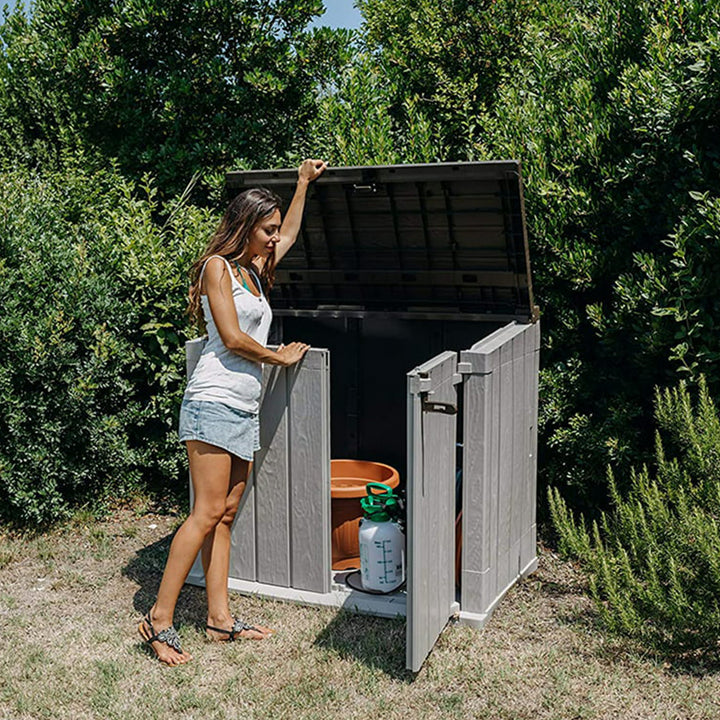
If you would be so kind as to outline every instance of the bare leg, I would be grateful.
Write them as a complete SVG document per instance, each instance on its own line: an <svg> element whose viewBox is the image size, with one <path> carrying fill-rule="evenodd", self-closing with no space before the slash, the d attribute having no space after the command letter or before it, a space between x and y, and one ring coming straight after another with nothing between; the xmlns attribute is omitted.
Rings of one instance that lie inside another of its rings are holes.
<svg viewBox="0 0 720 720"><path fill-rule="evenodd" d="M177 599L197 554L200 550L206 537L224 517L230 484L232 457L230 453L210 444L193 440L187 442L187 446L194 493L194 505L191 513L174 536L155 604L149 614L154 628L157 633L172 624ZM170 665L176 665L189 661L192 656L184 651L181 655L164 643L154 642L153 647L160 660ZM140 630L144 638L151 637L146 623L142 623Z"/></svg>
<svg viewBox="0 0 720 720"><path fill-rule="evenodd" d="M230 485L230 489L226 499L225 513L218 524L205 539L202 549L202 559L205 576L208 605L208 615L207 624L214 627L230 630L234 621L229 608L228 589L229 562L232 525L246 487L252 464L233 455ZM244 630L238 635L252 639L263 639L271 631L267 628L258 627L258 630ZM226 639L228 635L208 630L208 636L214 639Z"/></svg>

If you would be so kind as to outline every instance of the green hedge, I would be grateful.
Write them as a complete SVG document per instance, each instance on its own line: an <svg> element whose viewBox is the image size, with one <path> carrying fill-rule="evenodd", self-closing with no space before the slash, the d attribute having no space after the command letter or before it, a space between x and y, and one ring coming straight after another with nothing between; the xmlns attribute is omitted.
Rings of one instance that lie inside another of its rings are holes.
<svg viewBox="0 0 720 720"><path fill-rule="evenodd" d="M685 385L655 395L655 405L658 428L654 469L645 467L630 474L627 492L621 492L611 472L610 479L613 507L589 528L583 519L576 520L557 490L550 491L550 507L559 534L561 551L580 560L590 573L592 591L602 618L610 629L637 639L664 652L679 653L700 649L716 653L720 628L720 418L702 380L695 408Z"/></svg>
<svg viewBox="0 0 720 720"><path fill-rule="evenodd" d="M720 335L718 331L720 280L720 15L714 2L629 0L488 0L429 3L422 0L361 0L370 52L360 56L324 106L318 127L333 162L403 162L516 158L522 160L534 287L543 322L539 463L540 483L560 486L572 506L594 513L608 498L605 468L613 462L623 482L631 466L652 458L652 400L654 387L672 385L681 376L694 383L703 372L713 393L720 393Z"/></svg>
<svg viewBox="0 0 720 720"><path fill-rule="evenodd" d="M101 365L122 382L138 383L121 393L126 442L113 458L127 451L128 488L144 473L166 483L178 471L160 467L168 455L143 449L132 427L154 447L172 423L160 387L174 388L177 361L172 353L184 290L179 253L153 261L147 238L175 238L175 223L207 220L201 210L183 210L161 234L163 208L156 199L132 200L148 167L165 191L183 186L191 172L238 166L289 166L305 155L326 157L333 165L517 158L523 161L534 285L543 316L539 466L541 483L557 485L573 507L593 512L608 501L605 467L612 462L622 483L632 467L652 457L652 388L672 385L680 375L693 382L704 372L711 392L720 392L718 309L720 279L720 16L714 3L637 0L460 0L435 4L420 0L359 0L368 24L354 45L346 32L305 32L307 20L320 10L319 0L299 0L225 7L220 0L104 6L41 0L30 21L14 11L0 29L0 143L5 157L53 168L63 153L78 157L77 165L96 166L112 156L138 186L125 185L114 172L91 182L76 170L52 180L62 196L77 185L77 202L91 208L107 203L108 225L99 220L86 239L86 254L99 277L116 263L124 269L136 261L116 260L105 234L117 235L144 270L114 292L109 308L90 309L96 315L119 313L108 336L146 353L128 365ZM13 313L2 321L10 330L24 303L34 302L41 271L23 280L17 248L40 242L25 225L35 223L60 239L57 261L73 268L72 233L89 231L63 200L56 209L47 198L29 199L37 181L16 172L1 191L10 212L4 226L3 259L14 288ZM17 457L3 449L3 477L20 477L18 464L52 446L45 440ZM9 373L18 361L3 354L3 386L18 394L23 383ZM69 351L72 371L53 357L48 363L70 384L82 353ZM84 332L79 349L98 343L72 310L71 333ZM21 322L3 353L27 354ZM2 425L29 432L18 413ZM159 279L143 273L151 266L163 269ZM58 498L73 494L61 482ZM92 412L113 414L102 403ZM228 65L227 47L237 49Z"/></svg>
<svg viewBox="0 0 720 720"><path fill-rule="evenodd" d="M216 220L209 212L186 206L179 200L160 206L151 183L136 185L121 178L113 167L94 174L71 166L55 173L35 173L24 170L5 171L0 178L0 467L0 517L25 523L44 523L64 517L79 505L102 509L108 501L148 492L173 492L184 484L184 458L174 430L184 375L183 343L188 331L185 316L187 272Z"/></svg>

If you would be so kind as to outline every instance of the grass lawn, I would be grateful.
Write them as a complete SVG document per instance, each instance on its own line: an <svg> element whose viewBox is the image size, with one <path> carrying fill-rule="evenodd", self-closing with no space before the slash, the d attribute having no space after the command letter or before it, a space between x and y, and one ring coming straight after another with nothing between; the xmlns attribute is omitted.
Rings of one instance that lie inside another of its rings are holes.
<svg viewBox="0 0 720 720"><path fill-rule="evenodd" d="M170 669L157 662L140 642L135 626L153 599L177 517L120 512L113 521L70 525L38 537L21 537L0 533L0 718L95 718L148 720L152 718L293 718L408 718L569 719L582 718L720 718L720 668L686 664L680 667L640 653L599 631L593 606L584 594L584 578L574 567L544 550L538 572L511 591L483 631L450 624L417 677L404 671L404 623L233 595L232 610L245 619L274 627L279 635L267 641L214 644L204 640L204 590L187 586L181 595L176 621L183 643L196 657L188 666Z"/></svg>

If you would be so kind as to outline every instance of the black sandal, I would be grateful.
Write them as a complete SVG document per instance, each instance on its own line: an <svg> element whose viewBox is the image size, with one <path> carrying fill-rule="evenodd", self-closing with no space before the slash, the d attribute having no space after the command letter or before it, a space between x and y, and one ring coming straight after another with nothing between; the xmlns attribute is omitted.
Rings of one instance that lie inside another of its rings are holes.
<svg viewBox="0 0 720 720"><path fill-rule="evenodd" d="M216 632L226 634L228 637L220 641L223 642L230 642L234 641L240 637L240 633L248 630L252 630L264 636L272 635L274 631L271 630L267 633L254 626L248 624L238 618L235 618L233 626L231 630L206 625L206 630L210 630Z"/></svg>
<svg viewBox="0 0 720 720"><path fill-rule="evenodd" d="M141 636L146 643L152 647L152 643L156 641L163 643L167 645L181 655L183 653L178 633L173 624L157 633L156 634L150 618L150 613L148 613L140 624L138 629ZM145 638L142 628L145 623L151 632L151 638Z"/></svg>

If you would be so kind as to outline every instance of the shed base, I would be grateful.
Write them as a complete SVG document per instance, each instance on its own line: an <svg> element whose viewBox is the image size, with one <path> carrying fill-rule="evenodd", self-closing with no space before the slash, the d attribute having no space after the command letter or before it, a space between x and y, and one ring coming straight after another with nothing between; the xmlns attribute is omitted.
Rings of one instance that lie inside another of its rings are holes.
<svg viewBox="0 0 720 720"><path fill-rule="evenodd" d="M334 607L361 614L392 618L406 616L406 590L401 590L386 596L373 595L350 589L344 582L345 572L333 572L330 592L322 593L278 586L254 581L249 581L229 578L228 589L244 595L257 595L262 597L306 605ZM196 573L194 567L186 583L204 587L205 583L202 572Z"/></svg>
<svg viewBox="0 0 720 720"><path fill-rule="evenodd" d="M538 560L536 556L528 564L510 584L502 591L485 611L481 613L460 610L456 620L461 624L477 628L482 628L490 618L492 614L505 595L519 580L524 578L535 572L538 566Z"/></svg>
<svg viewBox="0 0 720 720"><path fill-rule="evenodd" d="M306 605L334 607L357 613L390 618L405 617L407 606L406 590L402 590L387 596L378 596L353 590L346 585L344 579L346 572L332 572L331 591L327 593L320 593L258 582L229 578L228 589L244 595L256 595L267 598ZM500 594L483 613L462 610L460 602L452 603L451 612L459 624L481 629L488 621L501 600L517 581L533 573L538 568L538 561L536 556ZM205 583L198 559L187 579L188 584L204 587Z"/></svg>

